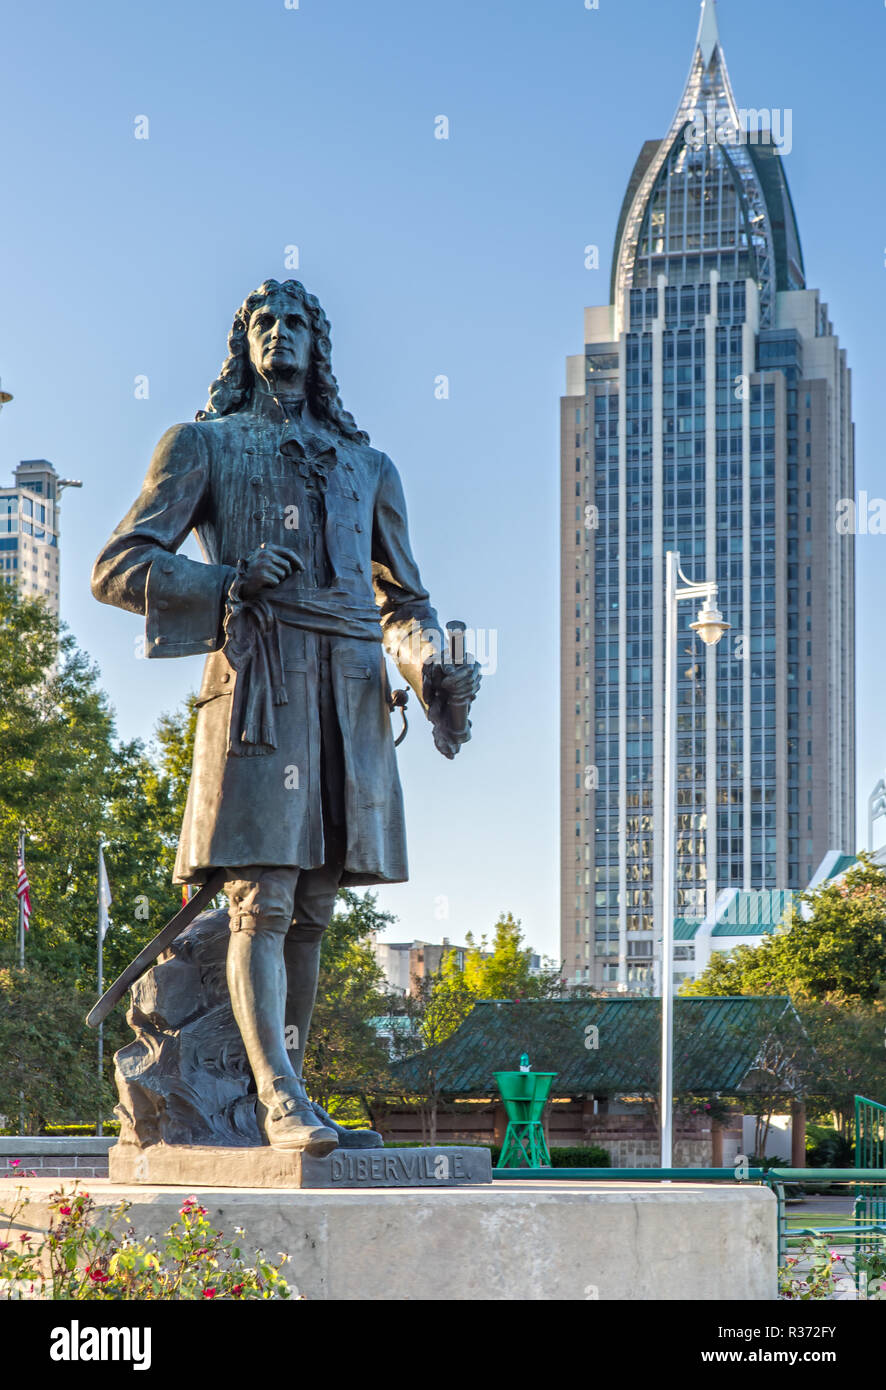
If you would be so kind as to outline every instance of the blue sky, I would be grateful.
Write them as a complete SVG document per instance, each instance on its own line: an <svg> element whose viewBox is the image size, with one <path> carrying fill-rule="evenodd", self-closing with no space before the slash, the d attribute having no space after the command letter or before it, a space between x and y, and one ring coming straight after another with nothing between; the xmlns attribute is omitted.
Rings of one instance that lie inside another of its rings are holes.
<svg viewBox="0 0 886 1390"><path fill-rule="evenodd" d="M156 0L150 5L43 3L7 9L0 60L3 214L0 220L0 375L16 398L0 417L0 476L23 457L46 457L85 487L64 497L62 615L101 668L123 735L143 735L199 681L199 661L138 661L139 620L94 603L87 587L92 559L137 492L153 445L169 424L194 417L220 364L234 307L263 277L286 277L285 247L299 246L299 277L319 296L333 323L334 362L346 406L399 465L409 501L414 548L440 614L497 632L498 664L475 707L474 740L451 765L438 755L418 714L399 754L407 804L412 881L380 894L399 919L393 937L460 940L512 910L537 949L558 953L557 764L558 404L566 354L580 350L583 305L606 302L613 235L623 193L642 140L666 133L688 70L698 18L697 0L603 0L591 11L579 0L301 0L297 10L278 0ZM886 222L881 129L886 8L875 0L840 6L817 0L720 0L720 28L739 106L793 109L793 151L787 161L810 285L821 287L854 370L859 487L886 496L881 444ZM859 787L862 798L886 764L886 727L880 715L886 668L879 607L886 538L859 540ZM600 245L601 269L584 270L583 247ZM450 140L434 139L436 116L450 118ZM450 377L450 399L435 400L435 377ZM134 139L136 116L149 117L149 140ZM135 399L136 376L149 377L149 399Z"/></svg>

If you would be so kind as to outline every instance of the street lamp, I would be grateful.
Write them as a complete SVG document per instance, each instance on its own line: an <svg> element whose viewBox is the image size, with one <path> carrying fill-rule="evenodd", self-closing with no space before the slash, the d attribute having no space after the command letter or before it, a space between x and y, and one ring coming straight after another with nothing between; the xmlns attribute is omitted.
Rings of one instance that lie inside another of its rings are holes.
<svg viewBox="0 0 886 1390"><path fill-rule="evenodd" d="M695 583L687 578L680 569L680 553L669 551L666 557L666 610L663 856L662 894L663 907L661 973L662 1025L661 1072L661 1168L673 1167L673 946L674 924L675 794L676 691L678 624L678 604L683 600L700 603L698 618L690 627L708 647L716 645L731 625L725 622L717 606L717 584L713 581ZM716 731L709 729L706 737L716 737Z"/></svg>
<svg viewBox="0 0 886 1390"><path fill-rule="evenodd" d="M0 409L1 411L3 406L13 400L12 394L2 389L0 385Z"/></svg>

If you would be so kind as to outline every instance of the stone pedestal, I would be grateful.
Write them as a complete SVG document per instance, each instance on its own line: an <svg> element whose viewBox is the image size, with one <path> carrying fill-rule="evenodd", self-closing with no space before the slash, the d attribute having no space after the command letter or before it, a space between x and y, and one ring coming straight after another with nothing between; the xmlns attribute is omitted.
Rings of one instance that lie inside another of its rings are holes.
<svg viewBox="0 0 886 1390"><path fill-rule="evenodd" d="M776 1198L767 1188L737 1185L510 1181L479 1186L389 1190L231 1190L195 1183L191 1191L207 1209L211 1223L229 1236L236 1226L246 1229L239 1242L247 1259L255 1249L291 1255L286 1277L309 1300L392 1300L762 1301L777 1298ZM140 1236L161 1234L176 1217L184 1195L181 1188L119 1185L98 1180L88 1187L100 1207L112 1209L122 1198L132 1203L126 1218ZM48 1226L47 1197L57 1183L33 1179L26 1185L32 1202L16 1228L37 1231Z"/></svg>
<svg viewBox="0 0 886 1390"><path fill-rule="evenodd" d="M109 1174L111 1183L181 1186L191 1190L203 1186L213 1187L295 1189L308 1188L332 1190L375 1187L446 1187L493 1182L489 1149L466 1147L380 1148L368 1150L339 1150L324 1158L269 1147L239 1148L184 1146L160 1144L141 1149L134 1145L117 1144L109 1152Z"/></svg>

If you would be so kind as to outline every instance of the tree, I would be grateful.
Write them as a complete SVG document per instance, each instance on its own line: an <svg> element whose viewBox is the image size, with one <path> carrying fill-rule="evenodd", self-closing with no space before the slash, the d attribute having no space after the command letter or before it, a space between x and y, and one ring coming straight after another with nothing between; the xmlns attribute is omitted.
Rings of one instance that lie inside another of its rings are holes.
<svg viewBox="0 0 886 1390"><path fill-rule="evenodd" d="M109 1082L99 1087L95 1050L85 1048L83 1019L95 996L80 991L70 980L58 979L42 965L31 964L25 971L13 966L0 969L0 1112L18 1128L20 1108L24 1112L26 1133L40 1133L48 1122L76 1122L98 1113L99 1103L107 1114L112 1103Z"/></svg>
<svg viewBox="0 0 886 1390"><path fill-rule="evenodd" d="M404 1041L404 1055L411 1055L419 1044L423 1083L417 1098L422 1119L423 1138L432 1145L436 1143L437 1123L442 1094L434 1050L453 1034L480 999L521 1001L556 997L561 991L560 971L548 963L539 975L532 972L532 948L524 944L522 924L509 913L502 913L495 925L491 952L485 936L477 944L468 933L464 969L460 968L454 947L444 953L439 970L435 975L414 980L412 993L403 1006L410 1025Z"/></svg>
<svg viewBox="0 0 886 1390"><path fill-rule="evenodd" d="M835 1129L844 1135L854 1124L855 1096L860 1093L886 1102L886 1004L882 1001L846 1003L838 999L801 1001L797 1007L802 1022L814 1044L819 1065L814 1094L822 1100L822 1111L830 1111Z"/></svg>
<svg viewBox="0 0 886 1390"><path fill-rule="evenodd" d="M436 1143L438 1113L442 1096L435 1049L449 1038L467 1017L478 998L468 984L465 971L459 965L457 952L452 949L444 953L439 969L435 974L414 979L412 992L401 1006L409 1025L397 1051L400 1056L412 1055L418 1046L421 1061L422 1087L417 1097L421 1119L423 1141L432 1145Z"/></svg>
<svg viewBox="0 0 886 1390"><path fill-rule="evenodd" d="M13 961L18 920L15 880L19 827L26 829L26 862L31 886L32 920L27 942L27 963L50 968L54 978L70 978L79 989L94 990L96 979L98 843L103 838L114 899L112 914L114 929L106 939L106 975L117 973L160 925L161 914L172 915L178 898L160 854L171 837L171 795L158 778L154 754L137 741L118 744L108 700L99 687L97 669L40 601L23 599L14 586L0 585L0 960Z"/></svg>
<svg viewBox="0 0 886 1390"><path fill-rule="evenodd" d="M485 935L477 946L469 933L467 939L468 949L464 971L466 988L477 999L521 1000L551 998L560 993L560 971L547 961L540 974L532 973L532 948L524 943L522 924L509 913L501 913L495 925L491 952L487 948Z"/></svg>
<svg viewBox="0 0 886 1390"><path fill-rule="evenodd" d="M704 973L683 987L683 993L707 995L789 993L794 1000L836 997L846 1002L870 1003L880 997L886 980L886 875L864 853L840 883L830 883L814 891L798 894L782 928L755 947L740 946L729 954L715 953ZM800 909L808 908L808 918Z"/></svg>
<svg viewBox="0 0 886 1390"><path fill-rule="evenodd" d="M797 904L787 916L784 927L756 947L742 946L728 954L716 952L699 978L684 985L682 993L710 996L788 994L815 1049L816 1061L808 1091L833 1111L835 1127L844 1129L853 1112L855 1092L862 1090L875 1096L886 1096L886 1056L883 1045L886 1015L883 993L886 976L886 876L867 854L863 854L842 880L797 896Z"/></svg>
<svg viewBox="0 0 886 1390"><path fill-rule="evenodd" d="M56 1119L81 1105L79 1120L97 1112L79 1080L95 1075L96 1037L83 1020L96 995L98 844L103 839L113 896L112 927L104 942L105 980L114 978L180 904L180 892L172 886L170 847L175 843L179 821L178 726L186 726L189 714L161 721L157 745L146 750L140 741L118 743L112 711L98 683L98 670L41 602L25 599L14 586L0 584L0 966L10 972L4 976L5 995L22 1013L0 1050L4 1083L23 1069L41 1084L29 1111ZM26 830L26 862L31 888L32 917L26 944L26 976L19 976L17 949L16 855L20 826ZM113 1049L129 1039L121 1009L107 1021L105 1111L111 1105L110 1072ZM43 1029L47 1040L38 1067L27 1061L26 1040L39 1038ZM39 1004L42 997L55 1001L50 1013ZM65 1100L57 1114L51 1109L59 1097Z"/></svg>
<svg viewBox="0 0 886 1390"><path fill-rule="evenodd" d="M28 943L29 958L51 960L58 969L78 970L87 964L78 951L86 918L95 918L95 863L106 788L114 761L111 714L96 684L94 669L67 634L60 634L54 619L41 602L21 598L15 586L0 585L0 894L0 937L12 946L19 922L15 892L16 852L20 828L27 830L26 856L31 886L33 924Z"/></svg>

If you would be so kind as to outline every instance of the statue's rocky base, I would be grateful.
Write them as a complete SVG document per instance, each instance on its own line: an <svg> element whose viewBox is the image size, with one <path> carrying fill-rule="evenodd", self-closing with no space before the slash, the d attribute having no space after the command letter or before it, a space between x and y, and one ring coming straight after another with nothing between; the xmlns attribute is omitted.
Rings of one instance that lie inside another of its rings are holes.
<svg viewBox="0 0 886 1390"><path fill-rule="evenodd" d="M226 975L226 958L229 935L228 914L224 911L210 911L200 914L177 938L152 968L133 985L127 1019L136 1037L114 1055L121 1145L144 1149L160 1144L255 1149L264 1143L256 1117L256 1100L250 1069L230 1004Z"/></svg>
<svg viewBox="0 0 886 1390"><path fill-rule="evenodd" d="M144 1148L119 1143L109 1151L109 1179L114 1183L160 1186L175 1185L191 1189L202 1186L246 1188L317 1189L448 1187L492 1183L491 1161L488 1149L468 1147L385 1148L364 1151L340 1150L323 1158L269 1147L235 1148L159 1144Z"/></svg>

